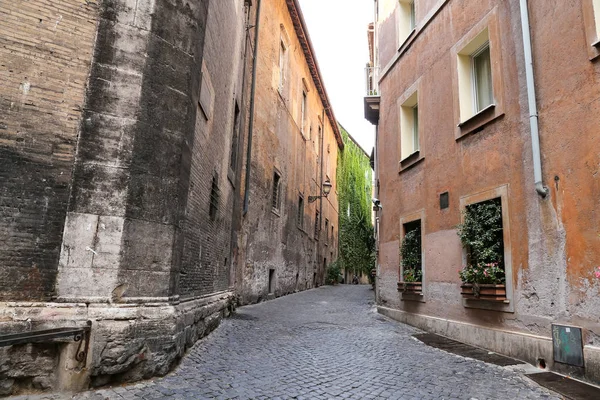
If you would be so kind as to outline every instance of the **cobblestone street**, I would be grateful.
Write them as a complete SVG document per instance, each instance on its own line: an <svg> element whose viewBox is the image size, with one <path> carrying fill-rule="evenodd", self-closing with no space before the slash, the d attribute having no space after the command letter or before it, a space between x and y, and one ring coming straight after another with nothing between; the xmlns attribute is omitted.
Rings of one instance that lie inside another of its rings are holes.
<svg viewBox="0 0 600 400"><path fill-rule="evenodd" d="M226 320L216 331L196 344L176 370L166 377L127 386L82 393L73 397L80 400L121 399L248 399L252 398L263 399L287 398L310 399L346 398L357 399L521 399L558 398L517 373L505 368L457 356L426 346L412 337L416 329L387 319L374 312L373 293L369 286L343 286L327 286L239 309L235 316ZM63 399L71 397L45 395L34 399Z"/></svg>

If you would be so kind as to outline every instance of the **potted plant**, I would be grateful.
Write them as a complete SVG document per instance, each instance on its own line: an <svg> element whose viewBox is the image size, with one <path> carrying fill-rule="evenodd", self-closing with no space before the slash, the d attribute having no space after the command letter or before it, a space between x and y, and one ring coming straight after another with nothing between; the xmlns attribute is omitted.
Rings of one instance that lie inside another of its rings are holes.
<svg viewBox="0 0 600 400"><path fill-rule="evenodd" d="M341 268L340 264L338 260L335 261L331 263L330 263L327 269L326 274L326 283L330 285L334 285L338 284L342 275L341 272Z"/></svg>
<svg viewBox="0 0 600 400"><path fill-rule="evenodd" d="M503 247L502 211L500 199L491 200L466 206L463 216L463 223L457 227L457 232L460 238L461 242L467 253L467 262L465 267L458 272L462 282L461 289L462 296L468 299L476 299L494 301L506 301L506 295Z"/></svg>
<svg viewBox="0 0 600 400"><path fill-rule="evenodd" d="M422 292L422 275L421 252L421 230L419 226L407 232L402 241L400 250L402 259L401 263L402 267L402 281L398 283L398 290L402 291L405 293L418 293Z"/></svg>

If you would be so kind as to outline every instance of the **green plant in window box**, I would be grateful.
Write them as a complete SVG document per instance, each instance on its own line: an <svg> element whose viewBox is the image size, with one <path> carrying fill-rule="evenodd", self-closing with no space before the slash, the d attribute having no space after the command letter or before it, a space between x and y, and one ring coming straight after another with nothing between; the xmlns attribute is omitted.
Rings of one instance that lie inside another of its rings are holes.
<svg viewBox="0 0 600 400"><path fill-rule="evenodd" d="M502 294L505 294L504 287L505 282L502 216L501 202L499 198L467 206L463 214L463 223L457 226L457 232L463 246L467 253L467 264L459 273L462 283L462 292L465 297L481 298L482 289L485 284L485 291L497 285L500 290L493 293L500 293L500 295L495 294L493 300L503 300Z"/></svg>
<svg viewBox="0 0 600 400"><path fill-rule="evenodd" d="M403 281L406 282L421 282L422 278L422 273L420 269L405 269L403 272Z"/></svg>
<svg viewBox="0 0 600 400"><path fill-rule="evenodd" d="M422 273L421 242L421 230L419 226L407 232L402 240L400 251L402 259L402 281L399 285L399 289L406 291L420 292L421 290Z"/></svg>

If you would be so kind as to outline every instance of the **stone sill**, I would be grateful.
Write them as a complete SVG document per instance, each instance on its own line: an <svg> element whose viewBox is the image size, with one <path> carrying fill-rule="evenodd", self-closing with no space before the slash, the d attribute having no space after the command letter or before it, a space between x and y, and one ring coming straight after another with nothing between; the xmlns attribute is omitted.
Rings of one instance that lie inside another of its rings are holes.
<svg viewBox="0 0 600 400"><path fill-rule="evenodd" d="M409 46L409 42L412 42L412 39L417 35L415 35L417 30L415 26L411 31L404 40L400 43L398 47L398 52L400 56Z"/></svg>
<svg viewBox="0 0 600 400"><path fill-rule="evenodd" d="M404 159L399 162L399 173L402 173L407 170L419 164L425 159L422 155L421 157L420 151L416 151Z"/></svg>
<svg viewBox="0 0 600 400"><path fill-rule="evenodd" d="M495 109L496 105L493 103L486 107L476 113L472 116L461 122L457 125L460 129L461 128L470 123L480 118L482 114L484 114L491 110Z"/></svg>
<svg viewBox="0 0 600 400"><path fill-rule="evenodd" d="M458 124L459 132L455 140L457 141L467 136L481 131L488 125L492 123L504 115L504 113L496 110L496 104L492 104L466 120Z"/></svg>

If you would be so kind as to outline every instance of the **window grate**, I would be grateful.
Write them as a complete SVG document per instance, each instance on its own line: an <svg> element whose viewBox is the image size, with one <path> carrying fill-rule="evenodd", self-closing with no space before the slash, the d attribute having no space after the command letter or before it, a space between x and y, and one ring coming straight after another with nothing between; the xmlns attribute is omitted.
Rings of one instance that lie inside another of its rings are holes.
<svg viewBox="0 0 600 400"><path fill-rule="evenodd" d="M215 173L212 180L210 200L209 215L212 222L216 219L219 203L220 195L218 184L218 177Z"/></svg>
<svg viewBox="0 0 600 400"><path fill-rule="evenodd" d="M281 186L281 179L280 175L276 172L274 172L273 179L272 202L272 206L273 210L279 212L280 208Z"/></svg>
<svg viewBox="0 0 600 400"><path fill-rule="evenodd" d="M300 229L303 229L304 225L304 200L302 196L300 196L298 202L297 224Z"/></svg>

